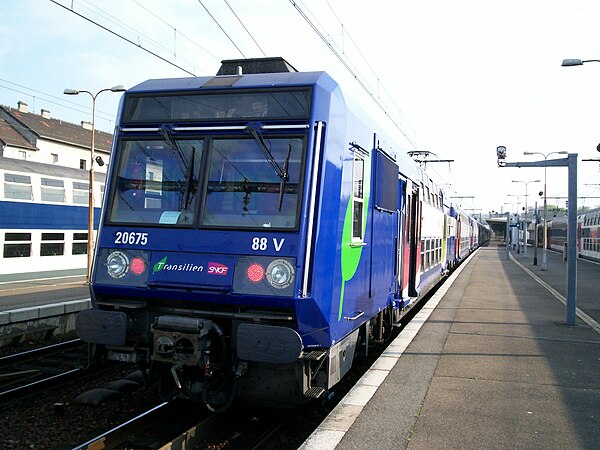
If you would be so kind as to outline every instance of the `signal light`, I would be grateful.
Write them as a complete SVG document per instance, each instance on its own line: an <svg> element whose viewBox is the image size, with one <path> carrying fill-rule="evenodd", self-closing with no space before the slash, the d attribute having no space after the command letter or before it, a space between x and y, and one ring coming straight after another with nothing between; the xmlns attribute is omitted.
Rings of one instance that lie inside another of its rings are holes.
<svg viewBox="0 0 600 450"><path fill-rule="evenodd" d="M265 275L265 270L263 266L257 263L252 263L247 269L246 273L249 280L254 283L258 283L258 282L262 281Z"/></svg>
<svg viewBox="0 0 600 450"><path fill-rule="evenodd" d="M135 257L131 260L130 265L130 269L132 273L136 275L140 275L144 273L146 269L146 265L144 260L140 257Z"/></svg>

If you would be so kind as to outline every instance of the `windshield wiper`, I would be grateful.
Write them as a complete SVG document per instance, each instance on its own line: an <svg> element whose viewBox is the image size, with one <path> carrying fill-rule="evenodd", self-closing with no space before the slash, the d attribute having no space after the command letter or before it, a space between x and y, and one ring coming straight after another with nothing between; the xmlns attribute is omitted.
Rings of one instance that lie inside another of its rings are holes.
<svg viewBox="0 0 600 450"><path fill-rule="evenodd" d="M191 185L193 177L194 169L195 155L195 151L196 151L194 146L191 146L192 150L191 161L189 165L188 170L186 174L186 183L184 193L184 211L187 211L189 202L190 201Z"/></svg>
<svg viewBox="0 0 600 450"><path fill-rule="evenodd" d="M286 184L289 177L288 174L289 161L291 153L291 144L288 144L288 150L285 162L283 168L283 177L281 178L279 195L279 199L278 210L281 211L282 207L283 198L285 191Z"/></svg>
<svg viewBox="0 0 600 450"><path fill-rule="evenodd" d="M190 198L191 188L192 182L195 182L194 173L195 147L192 145L192 153L191 162L188 164L184 154L180 148L177 142L174 138L170 129L165 126L161 126L160 132L165 142L170 145L172 149L176 151L182 163L184 170L181 172L185 173L186 178L183 193L183 210L187 211Z"/></svg>
<svg viewBox="0 0 600 450"><path fill-rule="evenodd" d="M266 159L273 167L277 176L281 178L280 184L278 209L281 211L285 187L289 177L288 173L289 161L291 153L291 143L288 147L288 153L283 168L281 168L266 145L262 136L257 126L255 125L249 125L245 128L251 134L259 148L263 153Z"/></svg>
<svg viewBox="0 0 600 450"><path fill-rule="evenodd" d="M267 147L262 136L256 126L247 125L246 130L252 135L259 148L263 153L266 159L273 167L275 171L276 175L283 179L283 178L287 177L287 173L278 164L268 148Z"/></svg>

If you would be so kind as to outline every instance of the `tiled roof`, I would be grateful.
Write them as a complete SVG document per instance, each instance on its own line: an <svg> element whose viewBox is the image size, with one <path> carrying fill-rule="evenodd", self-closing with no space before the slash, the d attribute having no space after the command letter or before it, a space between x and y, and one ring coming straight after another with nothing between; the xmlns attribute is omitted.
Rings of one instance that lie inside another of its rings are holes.
<svg viewBox="0 0 600 450"><path fill-rule="evenodd" d="M52 118L46 118L41 115L26 112L22 112L17 109L1 106L2 110L3 109L35 134L41 138L62 142L87 148L91 147L91 129L89 130L80 125ZM95 139L95 148L109 152L112 144L112 134L96 130Z"/></svg>
<svg viewBox="0 0 600 450"><path fill-rule="evenodd" d="M21 148L35 151L36 147L21 135L8 123L4 119L0 118L0 142L8 146Z"/></svg>

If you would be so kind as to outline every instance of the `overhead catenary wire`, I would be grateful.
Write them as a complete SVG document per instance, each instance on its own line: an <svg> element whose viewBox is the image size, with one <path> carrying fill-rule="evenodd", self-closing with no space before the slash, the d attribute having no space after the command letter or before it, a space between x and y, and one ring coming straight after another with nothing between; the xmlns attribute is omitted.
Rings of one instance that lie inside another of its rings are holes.
<svg viewBox="0 0 600 450"><path fill-rule="evenodd" d="M35 99L40 99L46 104L51 104L59 106L59 107L86 114L90 114L91 107L86 109L86 107L74 102L66 102L80 107L78 108L68 106L62 103L53 101L46 98L29 93L24 91L0 84L0 89L6 89L32 98L35 105ZM112 129L115 119L115 114L112 114L96 110L96 131L109 132L105 130L101 130L98 126L98 119L105 120L108 122L108 128ZM45 96L53 98L59 98L30 88L22 87L25 89L40 93ZM12 127L27 131L27 127L16 125L18 124L11 124ZM0 80L17 86L21 86L6 80ZM2 105L13 109L14 109L11 105ZM61 120L65 123L70 121ZM33 110L31 113L36 114ZM62 100L60 101L64 102L66 101Z"/></svg>
<svg viewBox="0 0 600 450"><path fill-rule="evenodd" d="M359 46L347 30L345 34L356 49L358 53L370 71L372 75L376 78L377 82L377 89L381 91L377 93L381 99L383 93L386 97L391 103L394 108L398 111L399 119L401 122L404 118L404 122L408 123L411 128L410 123L404 115L401 109L394 100L394 98L381 81L377 73L362 51ZM331 10L334 16L342 27L344 26L343 23L332 7L328 0L325 1Z"/></svg>
<svg viewBox="0 0 600 450"><path fill-rule="evenodd" d="M139 43L142 39L167 53L172 53L175 58L184 62L195 68L196 66L193 62L176 54L176 41L177 35L184 37L188 41L213 58L218 61L220 59L199 44L177 30L177 28L166 21L156 14L145 7L135 0L132 0L137 6L149 14L156 20L157 20L174 31L174 40L172 49L158 41L136 29L88 0L79 0L80 3L84 2L90 6L87 9L94 12L123 30L134 33L137 37ZM83 8L87 8L83 4L79 4ZM71 1L75 4L75 0Z"/></svg>
<svg viewBox="0 0 600 450"><path fill-rule="evenodd" d="M0 78L0 82L6 83L41 95L59 100L59 103L42 97L37 97L30 93L26 92L7 86L0 85L0 87L6 89L34 98L38 98L48 103L73 110L78 112L87 113L91 110L91 106L85 110L64 105L67 104L77 105L80 108L86 108L78 103L64 99L60 97L19 84ZM112 114L96 109L96 115L105 116L106 119L114 120L116 114Z"/></svg>
<svg viewBox="0 0 600 450"><path fill-rule="evenodd" d="M161 17L136 0L132 0L132 2L139 6L142 9L165 25L169 27L179 36L184 38L193 45L209 55L213 58L218 61L221 59L215 55L210 51L179 30L173 25L166 21Z"/></svg>
<svg viewBox="0 0 600 450"><path fill-rule="evenodd" d="M368 87L363 79L344 57L334 46L332 43L309 17L296 0L289 0L290 2L302 17L346 69L355 79L364 91L373 99L375 103L390 120L402 134L414 149L417 149L417 146L400 125L391 115L388 111Z"/></svg>
<svg viewBox="0 0 600 450"><path fill-rule="evenodd" d="M247 33L258 48L265 57L267 56L266 54L258 43L239 17L230 5L227 0L224 0L224 1L236 18Z"/></svg>
<svg viewBox="0 0 600 450"><path fill-rule="evenodd" d="M328 47L359 84L391 121L401 132L412 146L416 149L416 145L413 140L382 103L379 98L366 83L363 76L349 62L323 33L310 17L306 14L296 1L290 0L290 2ZM108 32L139 48L169 64L193 76L194 73L166 58L146 47L140 42L136 43L131 39L86 16L63 5L56 0L49 0L53 3L63 8ZM197 0L209 16L217 25L241 55L246 58L245 54L239 46L201 0ZM267 56L263 50L228 2L224 0L228 7L249 36L262 53ZM135 4L174 30L175 36L179 33L175 26L158 17L155 13L144 7L137 1L133 0ZM350 35L347 35L373 74L374 71ZM113 16L98 8L94 4L94 7L113 20L113 23L119 22L129 29L133 29ZM134 31L163 50L168 50L165 46L153 40L134 30ZM340 18L334 13L336 19L341 23ZM173 53L177 51L174 46ZM327 3L332 10L331 4ZM378 89L380 83L378 79Z"/></svg>
<svg viewBox="0 0 600 450"><path fill-rule="evenodd" d="M206 12L213 20L216 24L230 41L239 52L242 56L243 58L247 58L243 52L225 30L221 25L217 19L213 16L207 8L202 2L201 0L197 0L199 4L203 7Z"/></svg>
<svg viewBox="0 0 600 450"><path fill-rule="evenodd" d="M182 67L167 59L147 48L141 45L141 43L136 43L122 35L95 21L63 5L55 0L49 0L51 2L91 23L108 32L133 45L156 57L165 62L175 67L192 76L196 76L194 73Z"/></svg>

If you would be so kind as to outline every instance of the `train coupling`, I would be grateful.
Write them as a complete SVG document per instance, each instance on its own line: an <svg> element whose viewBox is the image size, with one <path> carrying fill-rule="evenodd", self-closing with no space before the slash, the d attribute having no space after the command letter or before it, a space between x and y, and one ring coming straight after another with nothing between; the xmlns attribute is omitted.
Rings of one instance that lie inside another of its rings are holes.
<svg viewBox="0 0 600 450"><path fill-rule="evenodd" d="M208 335L212 327L212 322L203 319L173 316L162 316L157 318L152 328L154 339L154 348L152 359L161 362L166 362L182 366L195 366L202 363L202 357L210 348L211 340Z"/></svg>
<svg viewBox="0 0 600 450"><path fill-rule="evenodd" d="M174 381L178 389L182 389L182 385L178 377L177 370L181 367L177 365L173 365L172 367L171 365L171 373L174 379Z"/></svg>

